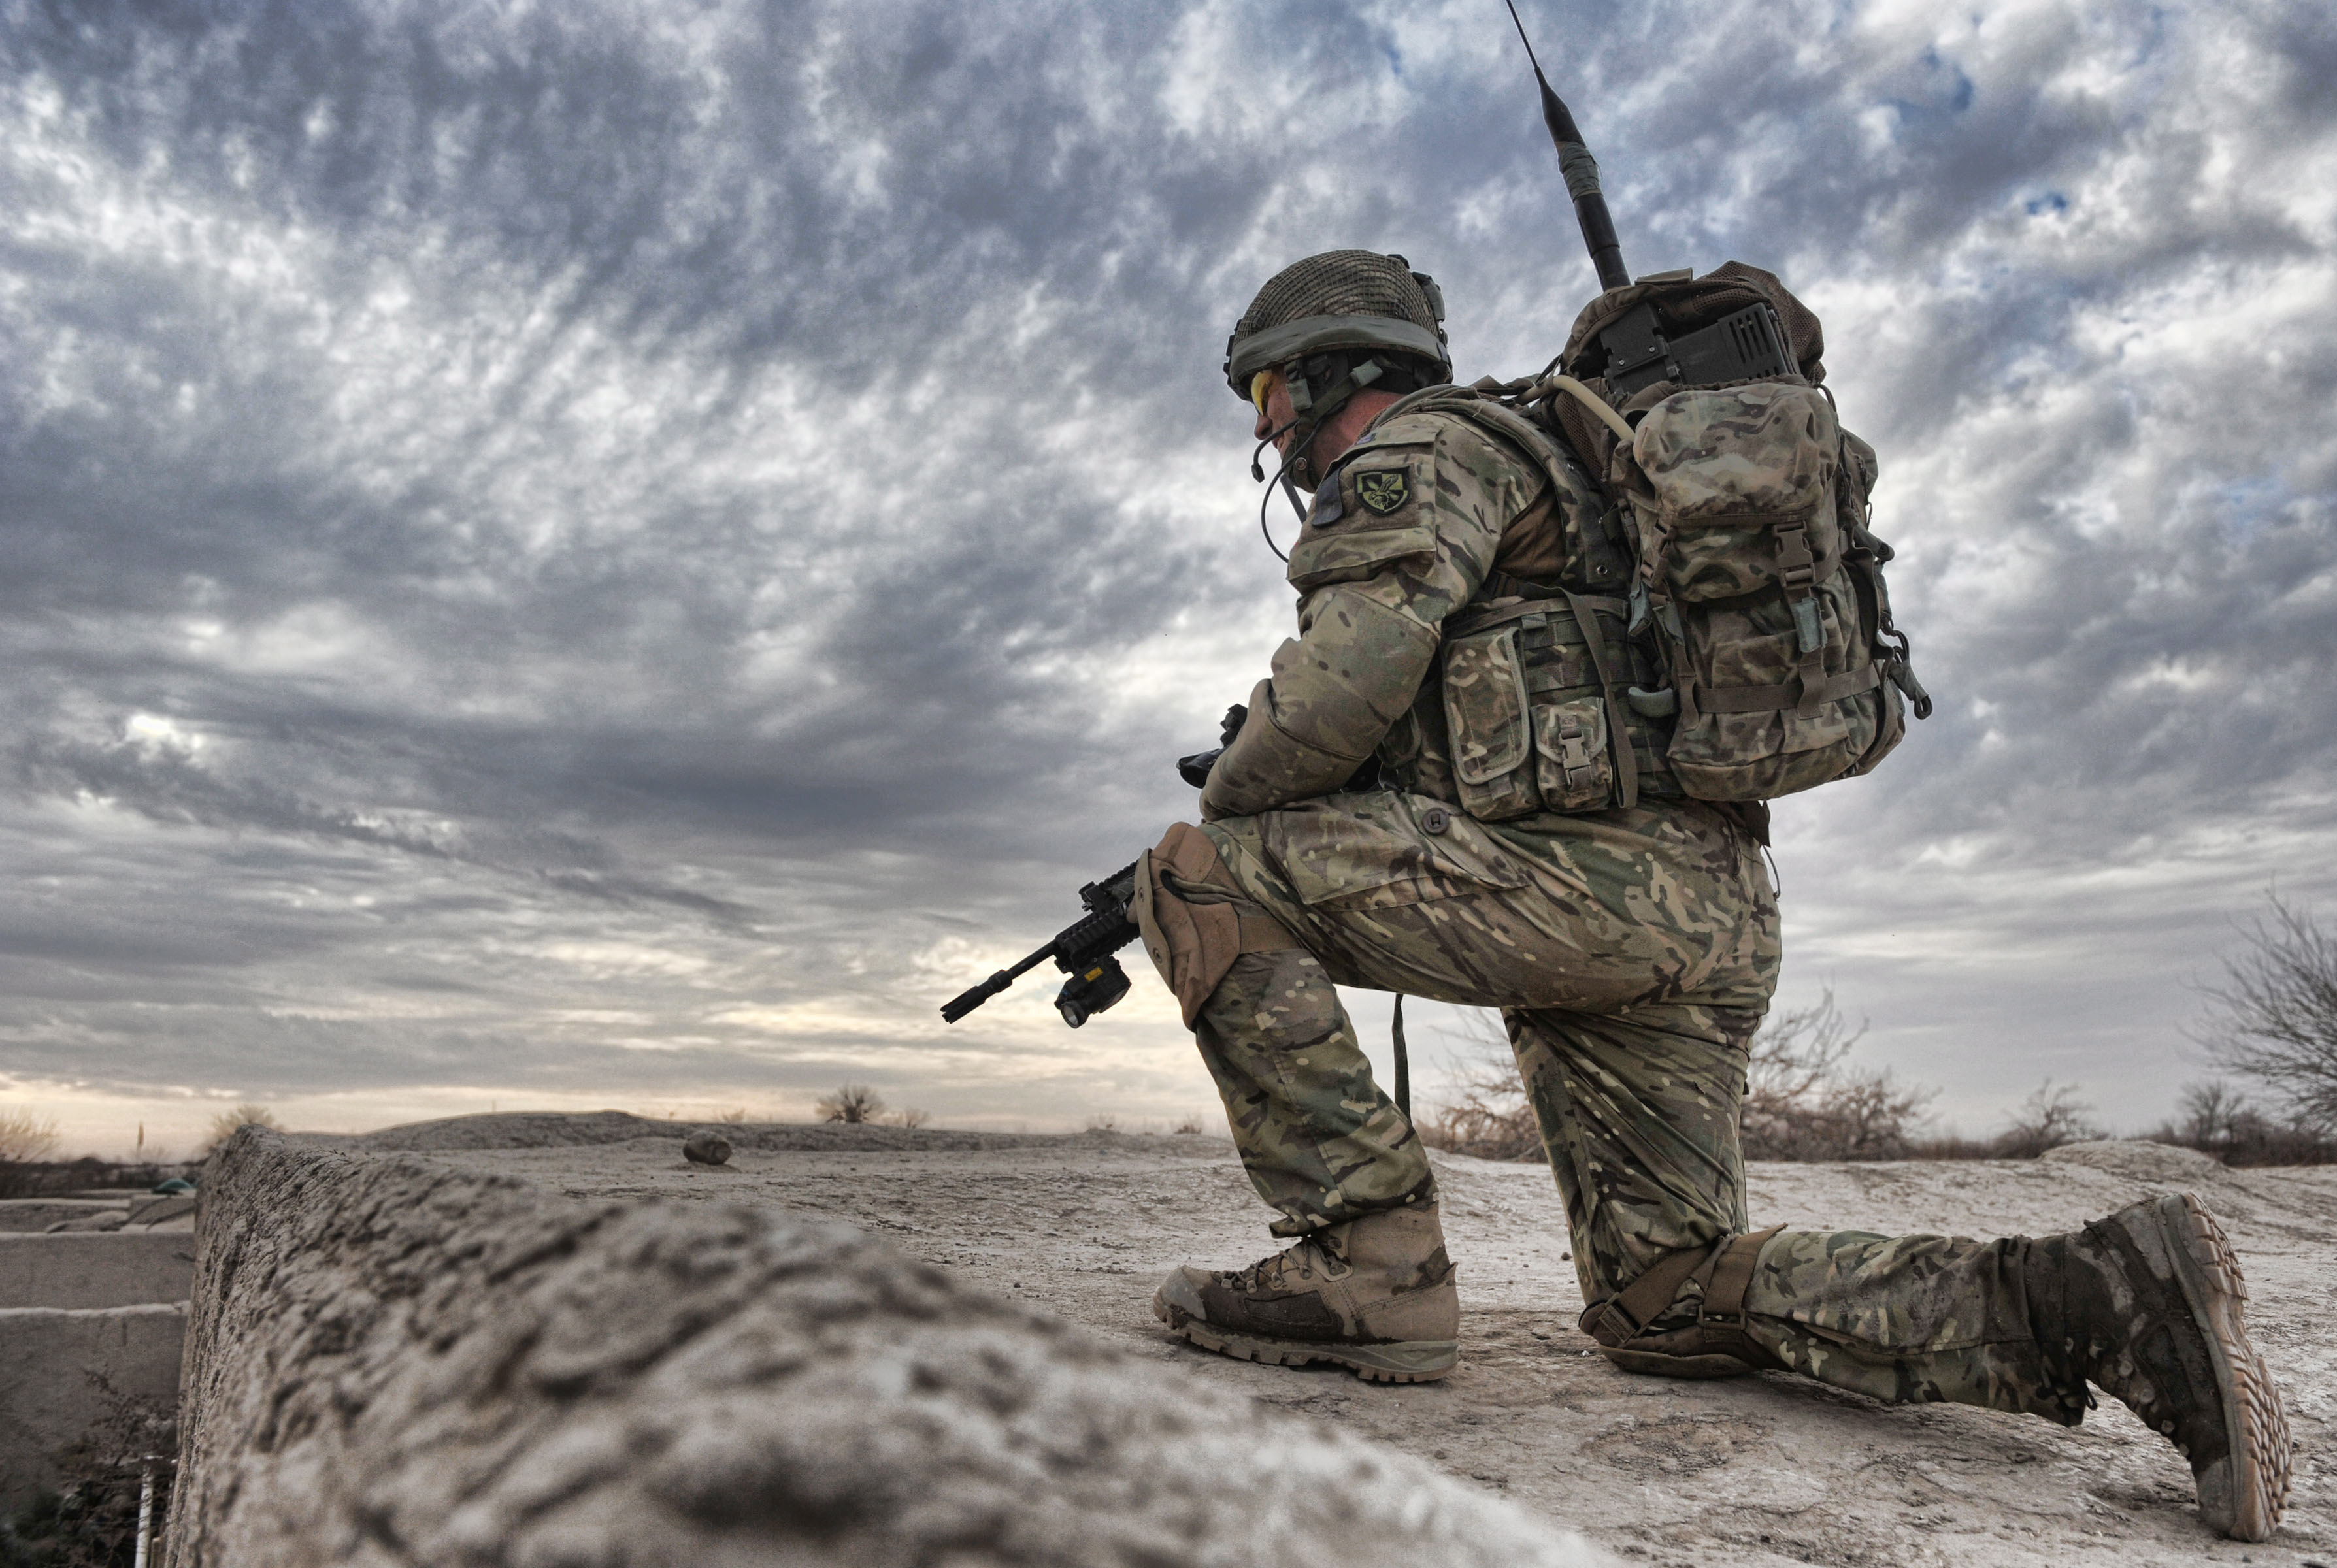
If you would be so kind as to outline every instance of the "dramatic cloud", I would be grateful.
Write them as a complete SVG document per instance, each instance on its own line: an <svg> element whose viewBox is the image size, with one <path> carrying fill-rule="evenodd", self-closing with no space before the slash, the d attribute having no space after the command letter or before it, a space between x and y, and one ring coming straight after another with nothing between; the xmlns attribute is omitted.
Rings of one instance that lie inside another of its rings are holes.
<svg viewBox="0 0 2337 1568"><path fill-rule="evenodd" d="M1043 981L949 1030L936 1003L1069 919L1073 893L1190 808L1168 766L1261 672L1290 600L1255 530L1244 414L1216 374L1226 329L1260 280L1296 256L1345 244L1402 251L1444 282L1462 377L1538 367L1593 287L1505 15L1482 4L1046 5L275 4L65 8L0 0L0 647L5 653L0 1087L107 1143L138 1116L191 1129L215 1096L262 1097L345 1124L512 1100L799 1112L847 1076L956 1120L1047 1124L1206 1111L1211 1095L1157 987L1076 1036L1054 1021ZM1780 805L1792 999L1827 983L1875 1025L1866 1053L1928 1083L1976 1131L2050 1071L2129 1124L2159 1115L2181 1079L2185 989L2272 877L2308 900L2337 891L2337 23L2324 5L1521 6L1602 160L1633 266L1774 266L1826 317L1832 386L1884 461L1876 526L1902 550L1893 589L1941 711L1877 776Z"/></svg>

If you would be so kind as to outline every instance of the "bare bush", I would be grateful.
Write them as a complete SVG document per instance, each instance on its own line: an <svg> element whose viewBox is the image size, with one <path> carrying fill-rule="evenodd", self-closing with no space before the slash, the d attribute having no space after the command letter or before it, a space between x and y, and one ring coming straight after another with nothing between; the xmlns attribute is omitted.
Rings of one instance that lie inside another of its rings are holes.
<svg viewBox="0 0 2337 1568"><path fill-rule="evenodd" d="M1414 1116L1415 1128L1428 1147L1491 1160L1536 1162L1547 1159L1537 1118L1529 1101L1505 1034L1481 1011L1464 1015L1462 1035L1472 1047L1470 1059L1447 1079L1455 1100Z"/></svg>
<svg viewBox="0 0 2337 1568"><path fill-rule="evenodd" d="M2103 1130L2091 1120L2092 1105L2079 1097L2080 1086L2072 1083L2056 1086L2049 1076L2024 1101L1995 1144L1997 1158L2033 1158L2053 1148L2105 1136Z"/></svg>
<svg viewBox="0 0 2337 1568"><path fill-rule="evenodd" d="M15 1195L24 1183L26 1168L44 1160L55 1150L61 1136L55 1119L26 1109L0 1110L0 1196Z"/></svg>
<svg viewBox="0 0 2337 1568"><path fill-rule="evenodd" d="M720 1113L717 1119L719 1123L728 1125L743 1125L748 1119L748 1113L745 1107L735 1107Z"/></svg>
<svg viewBox="0 0 2337 1568"><path fill-rule="evenodd" d="M2337 1133L2337 937L2321 929L2311 911L2290 904L2274 892L2267 894L2271 915L2254 917L2241 928L2242 950L2224 959L2224 982L2203 989L2215 1009L2196 1034L2215 1059L2228 1070L2261 1085L2278 1097L2294 1126L2321 1134Z"/></svg>
<svg viewBox="0 0 2337 1568"><path fill-rule="evenodd" d="M1816 1003L1767 1021L1751 1043L1741 1121L1745 1158L1794 1161L1855 1161L1906 1158L1935 1089L1900 1086L1888 1070L1853 1069L1845 1061L1864 1034L1864 1026L1849 1027L1829 988Z"/></svg>
<svg viewBox="0 0 2337 1568"><path fill-rule="evenodd" d="M2205 1152L2233 1167L2337 1164L2337 1138L2322 1129L2265 1114L2224 1079L2215 1079L2185 1085L2178 1102L2178 1115L2148 1135L2152 1140Z"/></svg>
<svg viewBox="0 0 2337 1568"><path fill-rule="evenodd" d="M913 1108L903 1108L893 1115L890 1119L894 1124L904 1128L913 1129L923 1127L930 1124L932 1120L931 1114L924 1110Z"/></svg>
<svg viewBox="0 0 2337 1568"><path fill-rule="evenodd" d="M1188 1116L1178 1122L1173 1130L1176 1135L1199 1135L1202 1131L1202 1125L1199 1117Z"/></svg>
<svg viewBox="0 0 2337 1568"><path fill-rule="evenodd" d="M175 1471L176 1425L170 1412L117 1390L102 1371L85 1371L91 1405L100 1415L89 1432L57 1455L61 1475L56 1490L40 1494L0 1526L0 1563L45 1568L113 1568L137 1561L155 1561ZM142 1557L137 1539L142 1485L152 1486L150 1550Z"/></svg>
<svg viewBox="0 0 2337 1568"><path fill-rule="evenodd" d="M31 1164L46 1158L56 1147L62 1138L55 1119L27 1110L17 1109L0 1112L0 1164Z"/></svg>
<svg viewBox="0 0 2337 1568"><path fill-rule="evenodd" d="M281 1125L270 1110L259 1104L240 1104L210 1118L209 1129L210 1135L205 1149L206 1154L229 1139L243 1125L257 1125L274 1130L281 1130Z"/></svg>
<svg viewBox="0 0 2337 1568"><path fill-rule="evenodd" d="M885 1102L873 1087L865 1085L846 1084L835 1093L816 1102L816 1108L824 1122L858 1125L876 1122L885 1110Z"/></svg>

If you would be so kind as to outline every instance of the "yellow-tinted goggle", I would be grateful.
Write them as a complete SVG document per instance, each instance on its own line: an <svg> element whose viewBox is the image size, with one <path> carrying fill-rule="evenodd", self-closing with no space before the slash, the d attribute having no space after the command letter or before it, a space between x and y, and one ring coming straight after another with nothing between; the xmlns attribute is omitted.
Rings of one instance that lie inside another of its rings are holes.
<svg viewBox="0 0 2337 1568"><path fill-rule="evenodd" d="M1279 374L1276 369L1270 367L1260 371L1253 377L1250 389L1250 397L1261 414L1265 414L1273 380Z"/></svg>

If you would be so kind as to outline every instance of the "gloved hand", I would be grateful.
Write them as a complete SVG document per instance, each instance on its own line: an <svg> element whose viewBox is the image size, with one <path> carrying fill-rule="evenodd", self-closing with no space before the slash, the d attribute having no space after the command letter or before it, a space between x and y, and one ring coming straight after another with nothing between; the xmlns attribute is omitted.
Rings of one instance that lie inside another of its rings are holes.
<svg viewBox="0 0 2337 1568"><path fill-rule="evenodd" d="M1229 706L1221 724L1221 743L1218 748L1178 758L1176 765L1179 776L1192 787L1198 789L1206 785L1209 771L1226 745L1229 745L1247 722L1248 712L1247 705L1237 703Z"/></svg>

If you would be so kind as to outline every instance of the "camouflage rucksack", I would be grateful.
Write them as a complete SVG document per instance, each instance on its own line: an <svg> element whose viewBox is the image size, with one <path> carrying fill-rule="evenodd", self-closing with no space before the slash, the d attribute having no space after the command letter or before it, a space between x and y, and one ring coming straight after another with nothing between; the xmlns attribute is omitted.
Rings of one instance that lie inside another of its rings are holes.
<svg viewBox="0 0 2337 1568"><path fill-rule="evenodd" d="M1909 669L1907 639L1893 625L1882 570L1892 551L1867 528L1876 461L1873 449L1840 426L1824 377L1820 324L1773 276L1733 261L1702 278L1669 274L1604 294L1579 317L1560 362L1568 373L1514 389L1525 411L1559 428L1628 512L1637 560L1628 599L1630 636L1657 642L1669 687L1628 694L1635 713L1673 723L1665 760L1687 795L1711 801L1763 801L1872 770L1904 735L1902 696L1925 718L1932 704Z"/></svg>

